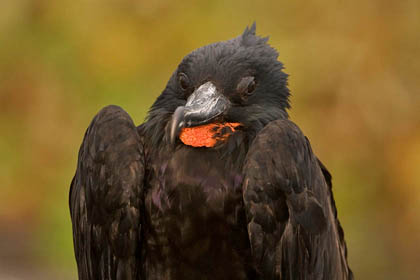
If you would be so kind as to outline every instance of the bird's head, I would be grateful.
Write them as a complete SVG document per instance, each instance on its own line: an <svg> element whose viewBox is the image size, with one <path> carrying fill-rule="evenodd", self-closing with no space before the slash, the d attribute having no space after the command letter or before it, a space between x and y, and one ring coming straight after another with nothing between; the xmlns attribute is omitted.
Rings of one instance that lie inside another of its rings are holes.
<svg viewBox="0 0 420 280"><path fill-rule="evenodd" d="M251 28L246 28L242 35L230 40L207 45L194 51L186 56L173 74L164 91L154 104L149 115L149 120L154 114L164 112L170 115L168 126L169 139L174 142L181 136L185 130L194 138L194 132L203 134L203 131L219 131L214 126L221 128L228 126L233 130L239 126L246 130L257 131L273 120L287 117L286 109L290 107L288 99L289 93L287 86L287 75L282 71L283 67L282 63L277 60L278 55L277 51L267 44L268 38L261 38L255 34L256 27L254 22Z"/></svg>

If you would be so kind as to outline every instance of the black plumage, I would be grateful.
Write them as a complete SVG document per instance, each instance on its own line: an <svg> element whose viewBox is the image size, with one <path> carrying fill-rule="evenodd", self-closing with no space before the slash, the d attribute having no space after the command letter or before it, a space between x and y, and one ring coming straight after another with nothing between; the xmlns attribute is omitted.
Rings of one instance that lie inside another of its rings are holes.
<svg viewBox="0 0 420 280"><path fill-rule="evenodd" d="M150 110L146 122L136 128L127 113L117 106L107 106L97 114L88 128L80 149L77 170L70 189L70 206L75 252L80 279L350 279L354 278L347 264L347 250L332 193L331 176L312 151L308 140L296 125L288 119L289 92L283 66L277 59L278 53L266 43L268 39L255 36L255 24L239 37L200 48L185 57ZM216 123L240 123L237 129L226 127L217 133L229 136L218 140L214 147L192 147L181 142L179 136L183 129Z"/></svg>

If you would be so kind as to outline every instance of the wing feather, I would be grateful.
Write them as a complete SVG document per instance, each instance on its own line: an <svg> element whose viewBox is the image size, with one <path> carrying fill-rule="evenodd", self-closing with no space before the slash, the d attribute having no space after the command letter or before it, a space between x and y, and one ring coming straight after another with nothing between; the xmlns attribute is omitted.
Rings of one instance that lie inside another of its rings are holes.
<svg viewBox="0 0 420 280"><path fill-rule="evenodd" d="M336 210L332 194L329 174L313 153L308 140L294 123L288 120L277 120L267 125L257 136L250 148L244 166L245 179L243 196L247 215L249 237L255 265L262 279L352 279L352 274L347 264L345 244L336 214Z"/></svg>
<svg viewBox="0 0 420 280"><path fill-rule="evenodd" d="M140 279L141 271L141 264L140 260L143 182L144 176L144 159L142 142L131 119L127 113L118 106L108 106L101 110L95 117L86 132L80 149L76 173L71 184L69 201L73 230L74 247L80 280L97 279Z"/></svg>

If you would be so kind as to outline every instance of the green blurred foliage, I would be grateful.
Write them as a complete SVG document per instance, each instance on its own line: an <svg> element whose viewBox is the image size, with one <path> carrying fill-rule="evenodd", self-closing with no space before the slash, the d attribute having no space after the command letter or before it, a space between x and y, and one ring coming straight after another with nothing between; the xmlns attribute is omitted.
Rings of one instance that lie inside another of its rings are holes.
<svg viewBox="0 0 420 280"><path fill-rule="evenodd" d="M212 1L70 0L3 0L0 4L0 199L0 278L27 279L76 279L68 203L69 185L75 170L78 150L85 130L96 111L108 104L120 104L140 125L153 101L160 93L172 72L184 55L196 48L212 42L229 39L240 34L246 26L257 20L257 34L270 37L270 44L279 50L279 59L285 64L292 95L292 118L310 139L314 150L333 173L335 197L349 248L349 261L358 279L417 279L420 272L420 128L420 47L418 34L420 29L420 2L415 0L399 1L243 1Z"/></svg>

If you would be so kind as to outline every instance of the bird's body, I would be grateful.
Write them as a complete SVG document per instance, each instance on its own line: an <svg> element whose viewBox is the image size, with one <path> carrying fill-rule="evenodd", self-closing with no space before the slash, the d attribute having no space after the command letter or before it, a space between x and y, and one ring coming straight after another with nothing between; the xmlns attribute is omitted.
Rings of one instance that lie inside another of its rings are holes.
<svg viewBox="0 0 420 280"><path fill-rule="evenodd" d="M344 237L338 220L331 188L331 176L312 152L309 142L299 129L287 117L288 100L287 77L281 70L283 65L277 61L277 53L266 44L267 40L256 36L254 26L237 38L201 48L186 57L171 78L166 88L152 107L146 122L136 128L129 116L119 107L109 106L101 110L88 128L79 153L79 164L70 190L70 202L75 250L80 279L295 279L352 279L352 274L347 264Z"/></svg>
<svg viewBox="0 0 420 280"><path fill-rule="evenodd" d="M145 233L148 237L145 246L148 255L145 259L145 273L149 275L161 275L155 279L164 279L163 275L172 275L173 279L246 279L249 273L251 260L245 216L242 200L242 174L238 167L226 169L225 162L221 159L218 151L203 148L199 149L185 146L171 153L166 154L155 162L151 163L152 167L148 174L150 185L145 195L145 211L147 219Z"/></svg>

